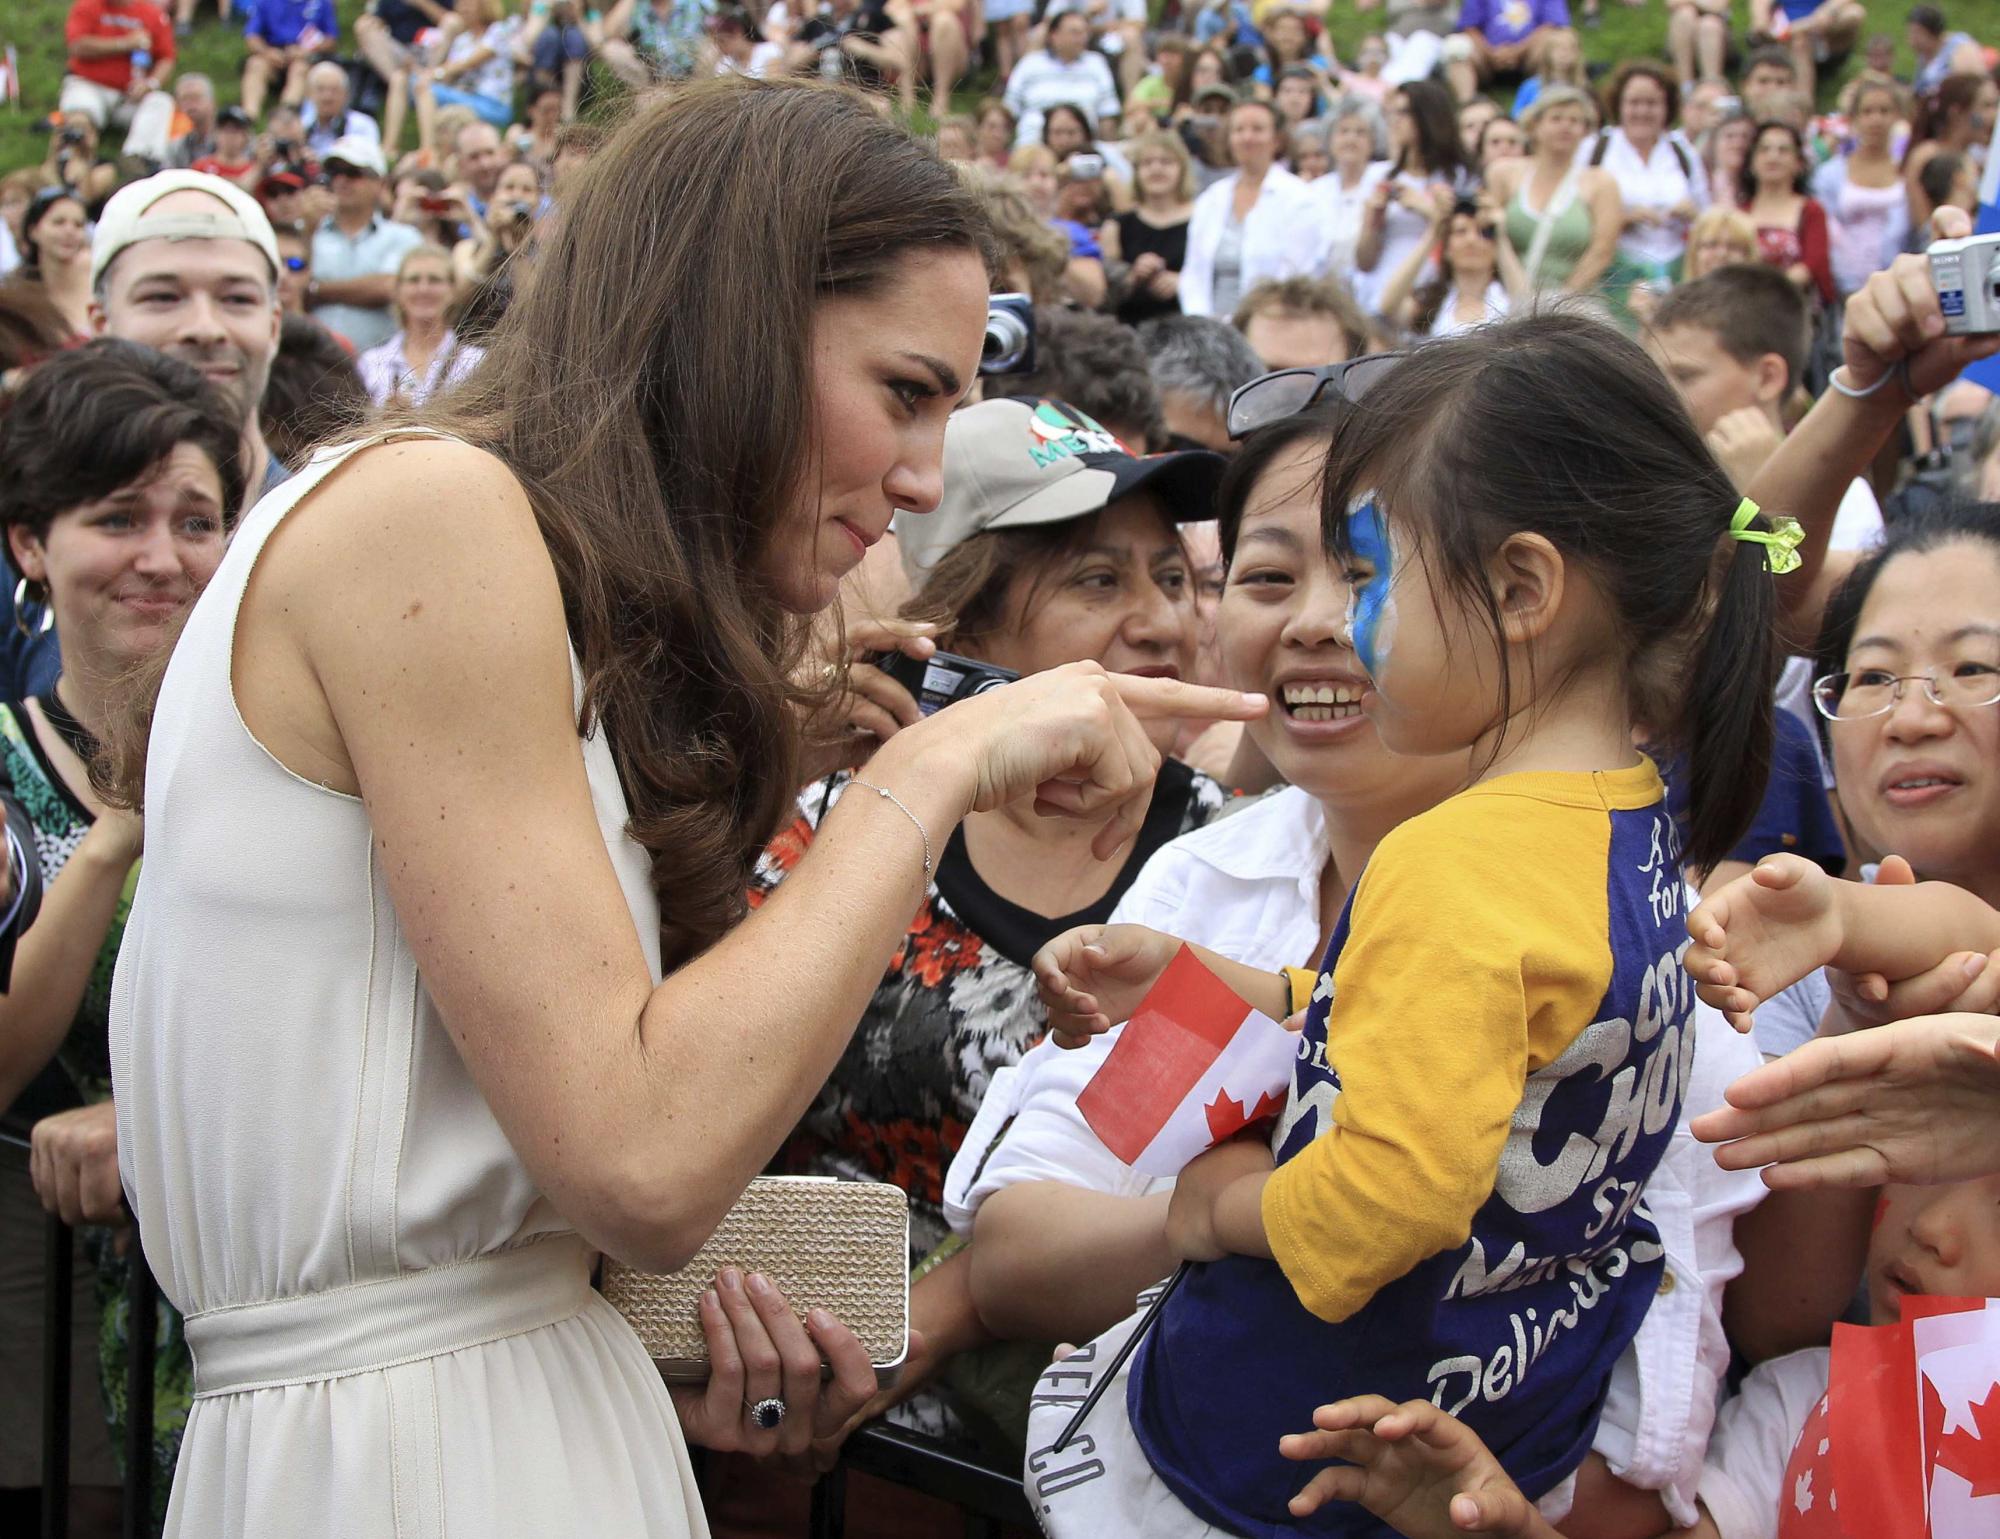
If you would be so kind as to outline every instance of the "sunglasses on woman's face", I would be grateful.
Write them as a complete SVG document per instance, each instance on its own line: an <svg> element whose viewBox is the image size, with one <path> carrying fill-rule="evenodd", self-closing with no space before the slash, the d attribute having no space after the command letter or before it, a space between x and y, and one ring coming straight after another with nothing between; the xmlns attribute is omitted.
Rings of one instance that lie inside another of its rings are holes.
<svg viewBox="0 0 2000 1539"><path fill-rule="evenodd" d="M1399 351L1369 355L1326 366L1280 370L1250 381L1233 392L1227 408L1227 430L1231 440L1240 440L1255 430L1307 410L1331 393L1350 402L1358 401L1407 354Z"/></svg>
<svg viewBox="0 0 2000 1539"><path fill-rule="evenodd" d="M282 257L283 265L288 272L296 273L304 271L308 264L304 257L294 255Z"/></svg>

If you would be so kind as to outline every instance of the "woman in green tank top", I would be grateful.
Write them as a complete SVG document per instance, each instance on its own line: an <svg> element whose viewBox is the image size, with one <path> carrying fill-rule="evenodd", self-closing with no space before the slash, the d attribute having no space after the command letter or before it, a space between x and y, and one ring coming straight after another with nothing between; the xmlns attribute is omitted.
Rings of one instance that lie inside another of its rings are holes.
<svg viewBox="0 0 2000 1539"><path fill-rule="evenodd" d="M1573 87L1550 86L1522 116L1533 150L1529 157L1496 163L1488 172L1490 198L1503 209L1502 228L1534 291L1592 292L1614 259L1623 205L1615 181L1601 169L1577 164L1577 149L1590 128L1589 98Z"/></svg>

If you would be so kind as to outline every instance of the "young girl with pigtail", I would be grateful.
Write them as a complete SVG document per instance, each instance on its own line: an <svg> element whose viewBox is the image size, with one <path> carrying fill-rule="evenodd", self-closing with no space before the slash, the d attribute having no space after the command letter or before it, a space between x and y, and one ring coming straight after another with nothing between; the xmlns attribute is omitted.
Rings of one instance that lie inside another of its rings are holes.
<svg viewBox="0 0 2000 1539"><path fill-rule="evenodd" d="M1775 665L1773 571L1787 565L1797 528L1740 500L1666 381L1633 344L1590 317L1544 313L1425 346L1374 378L1329 453L1323 532L1350 568L1352 641L1371 681L1361 704L1392 751L1421 756L1473 753L1470 785L1383 838L1331 935L1307 1012L1287 1104L1272 1139L1221 1144L1186 1167L1171 1199L1168 1241L1192 1265L1130 1361L1124 1393L1106 1395L1066 1454L1052 1451L1076 1399L1046 1394L1030 1420L1030 1477L1073 1464L1074 1478L1033 1483L1051 1534L1382 1534L1381 1521L1345 1501L1294 1510L1300 1472L1277 1449L1325 1401L1356 1392L1436 1403L1477 1432L1520 1488L1557 1511L1589 1443L1612 1370L1662 1281L1662 1246L1641 1197L1677 1119L1693 1055L1685 873L1723 859L1757 808L1768 761ZM1054 1032L1070 1041L1124 1019L1179 946L1170 936L1119 927L1069 932L1036 961ZM1291 1013L1281 979L1204 957L1265 1014ZM1670 817L1660 773L1635 741L1677 756L1691 790L1684 826ZM1050 1373L1108 1361L1131 1321Z"/></svg>

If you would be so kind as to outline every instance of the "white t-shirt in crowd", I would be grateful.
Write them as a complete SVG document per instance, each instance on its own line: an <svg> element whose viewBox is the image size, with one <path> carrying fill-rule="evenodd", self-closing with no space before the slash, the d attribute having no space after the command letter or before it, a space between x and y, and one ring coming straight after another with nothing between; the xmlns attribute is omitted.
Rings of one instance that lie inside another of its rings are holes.
<svg viewBox="0 0 2000 1539"><path fill-rule="evenodd" d="M512 103L516 65L512 51L522 23L520 17L507 17L493 22L476 37L468 32L455 35L446 59L447 64L458 62L483 47L493 51L490 57L448 84L471 94L498 101Z"/></svg>
<svg viewBox="0 0 2000 1539"><path fill-rule="evenodd" d="M1329 275L1351 284L1354 274L1354 254L1360 235L1369 192L1374 183L1369 174L1374 168L1371 163L1351 188L1343 187L1337 171L1330 171L1306 184L1323 205L1328 242L1323 265Z"/></svg>
<svg viewBox="0 0 2000 1539"><path fill-rule="evenodd" d="M1757 1173L1725 1171L1687 1131L1687 1119L1721 1104L1724 1087L1762 1062L1755 1045L1705 1005L1697 1007L1697 1050L1682 1115L1644 1199L1666 1250L1666 1273L1637 1338L1615 1367L1593 1447L1622 1479L1660 1493L1670 1516L1683 1527L1695 1522L1695 1489L1730 1351L1721 1320L1722 1291L1743 1267L1732 1237L1735 1217L1760 1202L1765 1190ZM1148 862L1111 916L1111 922L1146 924L1254 967L1313 966L1320 952L1319 883L1328 848L1323 810L1308 793L1290 786L1171 842ZM1077 1095L1116 1045L1116 1029L1071 1052L1044 1041L1011 1067L999 1070L946 1176L942 1208L954 1231L970 1236L979 1205L995 1191L1020 1181L1053 1181L1114 1195L1138 1196L1171 1188L1172 1180L1141 1175L1112 1155L1077 1112Z"/></svg>
<svg viewBox="0 0 2000 1539"><path fill-rule="evenodd" d="M1392 198L1385 210L1380 253L1372 270L1353 270L1350 286L1356 299L1366 314L1378 312L1381 294L1411 252L1429 238L1430 220L1424 215ZM1392 177L1399 185L1421 193L1440 180L1409 171L1393 173L1391 160L1372 162L1362 177L1361 194L1364 205L1377 184ZM1429 267L1417 278L1420 284L1430 276Z"/></svg>
<svg viewBox="0 0 2000 1539"><path fill-rule="evenodd" d="M1510 309L1511 299L1504 285L1496 279L1490 283L1483 298L1484 312L1475 320L1465 320L1457 317L1455 296L1448 294L1432 324L1429 334L1433 339L1456 335L1492 321L1504 318Z"/></svg>
<svg viewBox="0 0 2000 1539"><path fill-rule="evenodd" d="M1069 103L1085 110L1097 126L1113 123L1121 110L1121 99L1108 62L1102 55L1088 50L1067 65L1048 52L1040 49L1024 56L1009 75L1004 92L1005 103L1018 119L1016 146L1040 142L1045 114L1050 107Z"/></svg>
<svg viewBox="0 0 2000 1539"><path fill-rule="evenodd" d="M766 79L774 66L782 66L785 50L781 44L769 41L753 44L748 60L741 66L725 57L718 60L715 73L719 76L739 74L752 79Z"/></svg>

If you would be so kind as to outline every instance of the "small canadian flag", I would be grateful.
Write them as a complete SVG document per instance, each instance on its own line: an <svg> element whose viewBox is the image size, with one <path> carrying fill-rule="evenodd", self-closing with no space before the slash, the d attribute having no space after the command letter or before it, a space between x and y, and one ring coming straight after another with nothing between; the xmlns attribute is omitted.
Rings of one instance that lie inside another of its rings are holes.
<svg viewBox="0 0 2000 1539"><path fill-rule="evenodd" d="M2000 1532L2000 1300L1905 1296L1901 1324L1873 1327L1835 1325L1820 1470L1803 1471L1804 1448L1795 1449L1789 1474L1807 1473L1780 1516L1779 1539L1991 1539Z"/></svg>
<svg viewBox="0 0 2000 1539"><path fill-rule="evenodd" d="M1283 1109L1300 1038L1246 1003L1183 947L1136 1009L1104 1063L1077 1099L1080 1113L1113 1155L1143 1174L1173 1176L1201 1152Z"/></svg>

